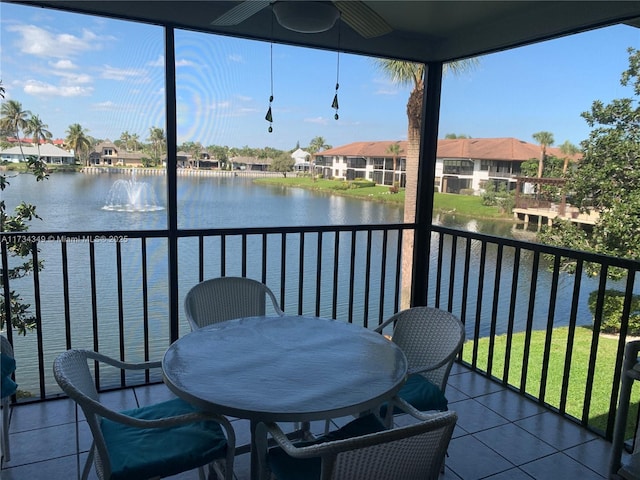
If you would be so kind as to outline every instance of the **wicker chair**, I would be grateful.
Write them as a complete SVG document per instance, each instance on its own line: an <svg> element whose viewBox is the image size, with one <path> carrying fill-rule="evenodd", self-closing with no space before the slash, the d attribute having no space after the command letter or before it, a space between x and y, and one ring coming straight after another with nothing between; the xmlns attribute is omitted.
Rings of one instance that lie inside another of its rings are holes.
<svg viewBox="0 0 640 480"><path fill-rule="evenodd" d="M267 286L260 282L252 279L241 277L221 277L207 280L196 285L187 293L184 304L186 316L192 330L211 324L242 317L265 315L267 297L272 301L274 313L280 316L284 315L273 293Z"/></svg>
<svg viewBox="0 0 640 480"><path fill-rule="evenodd" d="M113 411L100 403L89 364L98 361L121 369L140 370L159 367L161 362L148 362L136 364L122 362L92 351L82 350L70 350L61 354L54 360L53 371L56 380L64 392L81 407L91 430L93 441L82 475L83 480L87 479L95 459L95 469L99 480L139 480L145 478L159 478L198 468L201 480L206 476L204 466L209 466L209 472L214 471L221 479L232 480L235 449L235 434L228 420L219 415L200 412L184 401L177 399L122 412Z"/></svg>
<svg viewBox="0 0 640 480"><path fill-rule="evenodd" d="M261 424L261 428L265 428L278 445L261 456L261 480L266 480L269 476L278 480L340 480L369 479L384 480L413 479L438 480L441 466L457 420L457 415L454 411L424 414L405 404L396 403L397 407L417 418L419 422L392 429L386 429L374 414L358 418L341 429L315 441L294 444L275 423Z"/></svg>
<svg viewBox="0 0 640 480"><path fill-rule="evenodd" d="M1 369L2 367L2 385L0 393L2 410L2 435L1 440L2 456L5 462L10 461L9 424L10 418L10 397L17 391L17 386L10 377L15 370L16 365L12 346L5 336L0 336L0 353L2 356Z"/></svg>
<svg viewBox="0 0 640 480"><path fill-rule="evenodd" d="M430 307L414 307L395 314L375 330L382 333L387 326L393 326L392 339L404 352L408 361L409 375L407 381L397 395L421 411L434 410L443 411L447 409L447 400L444 394L452 365L461 348L465 338L464 325L452 314L446 311ZM390 427L392 420L391 411L384 405L380 412Z"/></svg>

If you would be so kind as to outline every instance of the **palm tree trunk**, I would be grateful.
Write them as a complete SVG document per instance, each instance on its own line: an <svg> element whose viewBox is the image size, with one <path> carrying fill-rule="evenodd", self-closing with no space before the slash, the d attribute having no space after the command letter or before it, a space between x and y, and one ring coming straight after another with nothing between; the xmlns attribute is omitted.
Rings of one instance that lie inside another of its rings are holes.
<svg viewBox="0 0 640 480"><path fill-rule="evenodd" d="M416 207L418 172L420 153L420 143L422 128L422 105L424 92L423 88L417 88L412 91L407 106L408 124L408 131L406 163L406 178L404 212L404 223L414 223L416 218ZM404 309L410 307L412 280L414 237L413 231L405 230L403 234L401 267L402 275L401 308Z"/></svg>

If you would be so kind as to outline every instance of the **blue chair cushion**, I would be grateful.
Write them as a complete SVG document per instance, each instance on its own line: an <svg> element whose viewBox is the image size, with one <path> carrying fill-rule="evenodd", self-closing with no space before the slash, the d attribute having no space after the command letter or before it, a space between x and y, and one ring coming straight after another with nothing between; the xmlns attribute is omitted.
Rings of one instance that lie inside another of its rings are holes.
<svg viewBox="0 0 640 480"><path fill-rule="evenodd" d="M129 426L102 418L101 427L110 456L112 472L111 480L137 480L145 478L169 476L199 467L225 455L227 445L225 436L220 425L213 421L202 421L166 428L151 428L145 429ZM194 407L180 399L175 399L163 403L121 412L133 417L150 420L190 413L197 411Z"/></svg>
<svg viewBox="0 0 640 480"><path fill-rule="evenodd" d="M423 376L419 374L411 374L397 395L418 410L423 411L435 410L440 411L446 411L448 408L448 402L446 398L439 388ZM383 418L386 414L387 404L381 407L380 413ZM397 407L394 407L394 414L400 414L404 412Z"/></svg>
<svg viewBox="0 0 640 480"><path fill-rule="evenodd" d="M321 471L321 459L317 457L301 459L292 457L279 447L275 447L269 450L267 459L272 474L279 480L313 480L320 479ZM301 447L332 441L336 441L378 432L386 428L375 415L370 414L358 418L339 429L324 435L314 440L294 443L296 446Z"/></svg>
<svg viewBox="0 0 640 480"><path fill-rule="evenodd" d="M0 399L14 394L17 389L17 385L11 378L11 374L16 370L16 363L14 358L0 352Z"/></svg>

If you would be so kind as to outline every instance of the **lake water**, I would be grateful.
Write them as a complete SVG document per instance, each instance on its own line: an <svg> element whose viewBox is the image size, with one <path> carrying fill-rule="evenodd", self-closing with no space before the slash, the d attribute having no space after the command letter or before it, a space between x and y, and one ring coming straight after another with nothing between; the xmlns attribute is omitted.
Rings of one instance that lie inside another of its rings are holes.
<svg viewBox="0 0 640 480"><path fill-rule="evenodd" d="M255 185L250 179L239 177L187 176L178 178L178 226L184 229L402 223L403 211L401 207L314 192L303 189ZM10 210L22 200L34 204L43 221L33 221L30 232L92 231L164 229L167 223L165 192L166 179L164 175L139 177L116 175L55 174L45 181L36 183L31 174L9 178L10 185L3 193L3 199ZM89 254L86 244L68 244L70 294L68 309L71 321L72 343L75 347L93 348L92 333L98 328L102 353L118 356L119 335L118 318L124 318L124 336L127 352L141 352L144 332L141 326L141 263L139 241L122 244L123 271L122 286L118 285L113 250L96 245L96 305L99 321L94 325L90 297ZM42 306L42 333L47 390L58 388L48 372L54 357L65 348L65 315L59 242L42 243L40 257L46 264L40 276ZM153 358L158 358L166 347L168 322L167 291L167 253L165 240L148 240L149 288L149 328ZM198 246L196 237L179 241L180 302L188 287L198 282ZM448 216L436 219L443 225L499 236L511 236L511 222L471 221ZM156 204L147 211L109 206L114 202L114 185L127 184L139 190L133 197L156 195ZM551 283L551 273L543 266L539 272L539 284L533 328L544 328L548 315L548 289ZM477 300L479 245L473 243L472 269L468 283L470 295L468 300L467 337L472 338ZM529 291L530 256L524 254L522 260L522 278L518 285L517 331L524 328ZM24 370L37 372L36 335L15 338L16 354ZM573 278L569 275L561 274L555 323L562 325L568 323ZM490 334L492 280L485 280L479 336ZM498 307L498 334L505 332L511 277L508 272L503 274L500 290L505 299ZM346 268L341 272L336 317L346 319L349 311L348 272ZM207 244L206 278L220 273L219 243ZM298 311L298 279L287 277L285 311ZM271 245L268 255L274 257L267 284L279 285L280 245ZM315 284L312 278L304 282L303 311L314 313ZM373 312L379 302L379 284L381 271L374 268L371 273L370 303ZM458 271L452 311L460 312L462 271ZM314 242L310 239L305 270L313 278L315 258ZM28 297L33 288L32 278L10 284ZM356 298L362 298L364 272L356 270L354 287ZM393 285L386 285L384 315L392 313ZM332 244L328 240L323 246L323 259L329 263L324 271L332 270ZM19 382L29 390L37 390L37 375L26 375ZM591 321L585 298L579 309L579 321L587 325ZM353 322L362 321L365 306L359 300L353 307ZM260 262L249 262L247 275L260 279ZM598 287L595 279L582 279L586 293ZM226 264L226 275L240 275L240 265ZM295 266L299 260L297 251L292 247L286 260ZM508 266L513 262L512 251L505 249L503 263ZM322 288L331 291L332 276L326 273ZM230 239L226 249L237 253L241 247ZM319 312L324 316L332 316L329 302ZM123 312L117 310L119 290L124 299ZM381 249L375 237L372 250L376 255ZM341 265L349 265L350 256L339 259ZM366 248L359 248L359 254L364 259ZM484 279L490 279L493 272L487 271ZM430 305L435 300L432 287ZM445 256L445 263L450 257L450 250Z"/></svg>

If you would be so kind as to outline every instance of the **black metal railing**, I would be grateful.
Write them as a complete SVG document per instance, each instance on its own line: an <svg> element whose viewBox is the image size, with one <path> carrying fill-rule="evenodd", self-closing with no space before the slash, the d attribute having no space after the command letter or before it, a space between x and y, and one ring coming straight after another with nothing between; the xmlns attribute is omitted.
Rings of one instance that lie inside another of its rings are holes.
<svg viewBox="0 0 640 480"><path fill-rule="evenodd" d="M467 339L460 360L478 373L495 380L590 429L611 438L629 316L640 284L637 280L640 263L614 258L432 225L431 244L417 246L428 250L430 260L427 275L427 304L454 312L466 324ZM8 288L20 292L37 317L37 329L23 337L8 329L18 360L17 381L32 397L20 401L51 399L61 394L51 375L51 364L58 353L69 348L91 348L128 361L159 359L171 340L172 332L185 332L188 327L185 318L170 318L169 239L165 230L133 232L79 232L34 234L33 261L44 261L44 268L31 277L12 281ZM189 288L204 279L219 276L247 276L265 282L277 295L284 311L335 318L373 328L401 308L403 231L415 229L413 224L376 225L179 230L177 234L177 298L180 303ZM603 364L597 357L607 296L612 289L621 292L623 308L614 364ZM118 372L101 372L99 379L101 389L119 388L161 380L146 373L130 377ZM593 399L604 391L609 399L605 411L595 411ZM576 345L576 335L588 327L588 347ZM13 260L3 253L3 270ZM607 279L613 269L621 280ZM551 341L561 336L563 348Z"/></svg>

